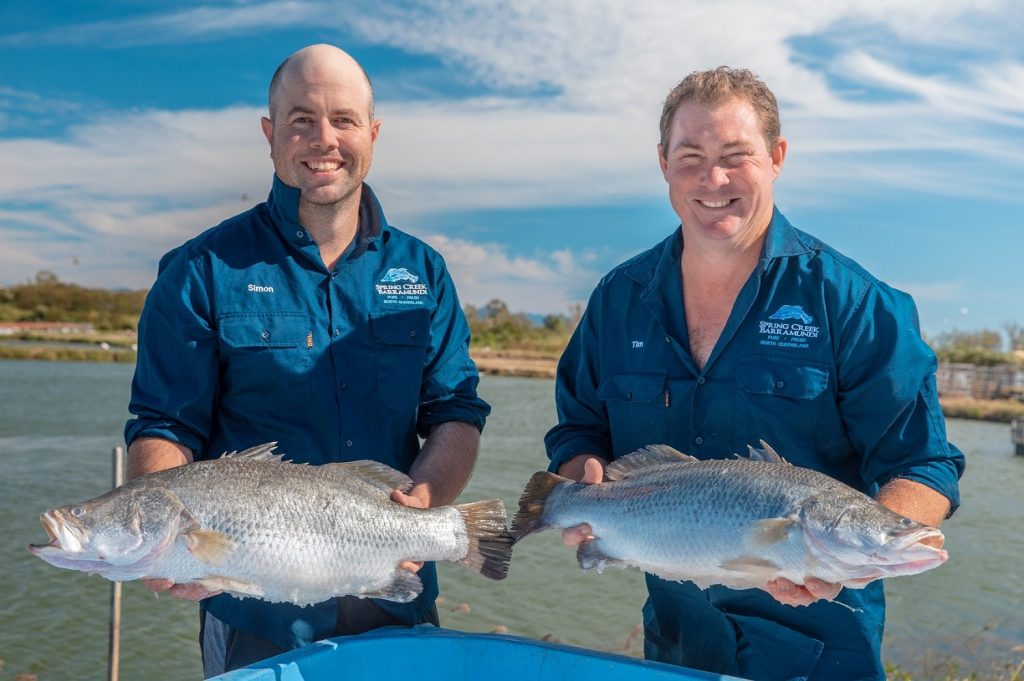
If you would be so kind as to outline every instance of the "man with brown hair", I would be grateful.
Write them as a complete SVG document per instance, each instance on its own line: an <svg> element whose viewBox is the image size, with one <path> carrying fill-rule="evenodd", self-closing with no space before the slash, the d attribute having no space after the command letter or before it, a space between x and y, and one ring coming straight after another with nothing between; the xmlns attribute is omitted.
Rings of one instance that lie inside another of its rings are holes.
<svg viewBox="0 0 1024 681"><path fill-rule="evenodd" d="M552 470L585 483L600 483L604 464L649 444L665 443L700 459L726 459L763 439L794 464L819 470L870 495L901 514L937 527L957 506L964 456L947 440L934 382L935 356L919 336L914 302L818 240L792 226L774 205L773 186L787 156L775 96L749 71L722 67L689 75L668 95L661 120L659 161L680 226L663 242L614 269L599 284L559 364L556 393L559 422L545 437ZM804 586L777 579L758 589L699 588L689 582L668 582L647 574L649 598L644 608L645 654L650 659L758 679L885 679L880 656L884 611L883 587L879 580L858 591L810 579ZM564 531L563 540L571 546L590 539L590 527L583 525Z"/></svg>

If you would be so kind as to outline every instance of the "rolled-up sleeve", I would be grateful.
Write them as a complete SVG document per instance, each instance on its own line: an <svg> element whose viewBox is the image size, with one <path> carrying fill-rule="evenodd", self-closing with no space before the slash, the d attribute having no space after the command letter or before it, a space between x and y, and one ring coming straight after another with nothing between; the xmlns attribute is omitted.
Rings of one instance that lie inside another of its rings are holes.
<svg viewBox="0 0 1024 681"><path fill-rule="evenodd" d="M218 384L217 340L210 323L210 307L202 259L188 259L182 253L162 271L147 297L139 325L137 365L132 383L129 410L134 416L125 425L125 440L129 445L138 437L155 437L182 444L199 455L208 443L214 401Z"/></svg>
<svg viewBox="0 0 1024 681"><path fill-rule="evenodd" d="M453 283L442 261L436 265L434 282L436 301L436 307L431 319L431 343L425 363L417 419L417 432L425 438L433 428L443 423L457 421L469 423L482 432L491 407L477 395L479 376L477 369L469 354L470 331Z"/></svg>
<svg viewBox="0 0 1024 681"><path fill-rule="evenodd" d="M575 456L585 453L598 455L610 461L613 457L608 418L598 392L600 377L600 337L597 331L600 325L600 287L591 297L586 310L559 361L556 379L555 398L558 422L545 436L545 445L550 462L549 470L555 472L565 463Z"/></svg>
<svg viewBox="0 0 1024 681"><path fill-rule="evenodd" d="M965 467L965 456L948 439L935 384L936 357L920 336L916 309L909 295L882 286L869 287L854 312L840 348L839 402L842 416L852 442L863 453L861 476L873 491L894 478L905 478L931 487L949 499L952 513L960 504L958 481Z"/></svg>

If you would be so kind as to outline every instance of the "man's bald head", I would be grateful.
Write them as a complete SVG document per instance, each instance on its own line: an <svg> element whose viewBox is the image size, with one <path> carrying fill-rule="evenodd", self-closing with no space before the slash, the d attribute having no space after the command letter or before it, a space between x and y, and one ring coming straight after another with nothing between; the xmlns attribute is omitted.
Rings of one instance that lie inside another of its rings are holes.
<svg viewBox="0 0 1024 681"><path fill-rule="evenodd" d="M327 44L314 44L298 50L283 61L275 71L270 83L268 100L269 116L272 121L277 111L276 99L282 83L286 79L297 76L311 77L319 69L331 68L349 71L360 74L366 86L369 110L369 119L373 120L374 106L374 94L372 84L364 69L351 55L337 47Z"/></svg>

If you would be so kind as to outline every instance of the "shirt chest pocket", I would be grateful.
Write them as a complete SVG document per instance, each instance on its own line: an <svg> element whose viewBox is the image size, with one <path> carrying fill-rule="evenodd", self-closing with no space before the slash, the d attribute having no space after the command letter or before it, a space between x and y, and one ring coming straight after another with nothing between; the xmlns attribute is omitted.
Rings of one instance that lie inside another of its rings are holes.
<svg viewBox="0 0 1024 681"><path fill-rule="evenodd" d="M599 385L598 394L605 406L611 427L614 454L621 455L647 445L665 443L668 434L667 423L668 410L665 405L666 395L666 375L662 373L622 373L605 376Z"/></svg>
<svg viewBox="0 0 1024 681"><path fill-rule="evenodd" d="M257 411L275 409L282 405L295 406L308 404L311 398L310 372L312 360L310 345L312 330L309 316L301 313L245 313L221 315L218 320L222 375L221 399L233 406Z"/></svg>
<svg viewBox="0 0 1024 681"><path fill-rule="evenodd" d="M829 391L830 370L825 366L766 357L749 357L740 362L737 369L737 378L741 401L746 420L746 430L767 424L789 423L804 428L813 429L819 413Z"/></svg>
<svg viewBox="0 0 1024 681"><path fill-rule="evenodd" d="M371 315L369 320L373 338L379 397L384 406L391 411L401 414L414 414L419 402L424 366L430 342L430 311L423 309Z"/></svg>

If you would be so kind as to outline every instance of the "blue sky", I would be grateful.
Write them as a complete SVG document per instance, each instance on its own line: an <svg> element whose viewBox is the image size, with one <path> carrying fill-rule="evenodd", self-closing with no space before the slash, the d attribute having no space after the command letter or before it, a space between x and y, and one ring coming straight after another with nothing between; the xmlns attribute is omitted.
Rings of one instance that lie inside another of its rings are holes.
<svg viewBox="0 0 1024 681"><path fill-rule="evenodd" d="M377 114L384 122L369 179L392 223L431 242L447 258L464 302L480 305L497 296L518 312L568 312L610 267L662 239L677 226L656 161L657 121L665 93L689 71L724 64L752 68L779 96L790 156L776 187L776 202L791 221L851 256L880 278L916 296L925 333L992 328L1024 320L1024 7L1013 0L848 0L577 2L551 0L477 1L301 0L41 2L16 0L0 4L0 284L23 283L43 268L82 285L146 288L162 252L264 198L273 172L259 124L271 72L288 53L313 42L337 43L363 62L377 89Z"/></svg>

